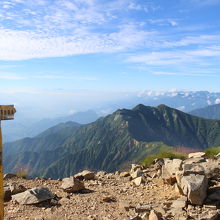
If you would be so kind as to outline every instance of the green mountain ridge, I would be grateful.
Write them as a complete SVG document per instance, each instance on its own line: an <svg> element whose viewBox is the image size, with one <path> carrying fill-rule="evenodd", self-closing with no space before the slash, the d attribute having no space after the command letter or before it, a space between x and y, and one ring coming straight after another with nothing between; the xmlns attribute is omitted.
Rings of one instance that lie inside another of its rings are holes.
<svg viewBox="0 0 220 220"><path fill-rule="evenodd" d="M35 137L10 143L4 145L4 172L10 172L15 171L16 164L20 164L30 167L29 172L30 176L41 176L55 178L60 178L72 175L84 169L97 170L104 170L111 172L125 167L131 162L135 163L141 160L147 155L159 152L160 150L173 148L171 146L182 146L192 148L203 149L220 145L220 121L200 118L187 114L175 109L170 108L164 105L160 105L156 107L145 106L141 104L130 110L126 109L118 110L112 114L86 125L66 124L58 125L59 128L54 127Z"/></svg>

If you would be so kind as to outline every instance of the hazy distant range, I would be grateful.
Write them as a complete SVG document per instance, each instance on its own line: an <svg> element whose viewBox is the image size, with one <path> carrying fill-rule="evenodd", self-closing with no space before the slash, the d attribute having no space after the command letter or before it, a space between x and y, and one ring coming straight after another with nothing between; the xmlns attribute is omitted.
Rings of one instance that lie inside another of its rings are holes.
<svg viewBox="0 0 220 220"><path fill-rule="evenodd" d="M32 137L49 128L61 122L73 121L82 124L86 124L94 121L100 117L111 113L116 110L120 108L130 108L136 105L141 104L152 106L156 106L162 104L164 104L182 111L187 112L198 109L208 106L220 103L220 93L213 93L205 91L190 91L192 92L180 91L176 92L176 91L161 92L149 91L144 91L136 94L136 95L125 97L120 100L110 102L93 109L85 111L81 111L70 115L64 115L60 117L44 118L37 120L30 119L28 115L20 113L19 108L14 121L3 122L3 142L7 142L17 140L26 137Z"/></svg>

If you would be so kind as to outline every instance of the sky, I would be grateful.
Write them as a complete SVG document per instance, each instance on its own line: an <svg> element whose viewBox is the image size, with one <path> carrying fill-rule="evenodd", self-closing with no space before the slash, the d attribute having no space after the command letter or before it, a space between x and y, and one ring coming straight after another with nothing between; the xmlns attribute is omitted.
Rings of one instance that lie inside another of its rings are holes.
<svg viewBox="0 0 220 220"><path fill-rule="evenodd" d="M58 109L62 113L72 113L78 110L85 110L106 102L122 98L143 90L201 90L219 92L220 72L220 0L0 0L0 99L3 104L15 104L20 108L25 108L26 112L31 111L35 112L46 111L50 114Z"/></svg>

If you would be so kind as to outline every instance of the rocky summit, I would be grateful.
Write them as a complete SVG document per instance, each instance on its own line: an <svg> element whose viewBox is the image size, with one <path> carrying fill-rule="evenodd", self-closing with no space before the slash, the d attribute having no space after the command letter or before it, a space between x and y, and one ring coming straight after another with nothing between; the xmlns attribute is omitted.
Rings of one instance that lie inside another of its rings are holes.
<svg viewBox="0 0 220 220"><path fill-rule="evenodd" d="M156 159L152 165L146 168L137 164L132 164L130 170L126 172L117 171L113 173L106 173L105 171L93 172L86 170L71 177L57 180L36 178L34 179L28 179L20 178L14 175L6 174L4 179L5 199L5 219L11 219L22 220L26 219L37 220L140 220L185 220L189 219L210 220L215 220L220 219L220 157L217 156L212 159L207 159L204 153L189 154L189 158L185 160L162 158Z"/></svg>

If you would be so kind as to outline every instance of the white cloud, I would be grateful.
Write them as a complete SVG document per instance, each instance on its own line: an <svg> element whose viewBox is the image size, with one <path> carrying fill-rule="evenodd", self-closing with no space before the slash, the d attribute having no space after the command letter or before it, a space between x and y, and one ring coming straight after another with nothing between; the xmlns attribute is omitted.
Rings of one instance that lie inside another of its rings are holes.
<svg viewBox="0 0 220 220"><path fill-rule="evenodd" d="M162 26L168 26L166 25L177 26L178 24L178 23L175 19L167 18L165 19L148 19L147 22L151 23L149 24L154 24Z"/></svg>
<svg viewBox="0 0 220 220"><path fill-rule="evenodd" d="M189 49L181 49L173 51L164 51L154 52L143 54L131 56L128 59L129 62L133 62L142 63L146 65L159 65L157 66L164 65L179 64L184 63L201 63L205 64L204 60L202 60L206 57L215 58L219 59L218 58L220 55L220 47L216 46L217 47L207 47L203 49L193 49L195 50ZM177 73L165 73L172 75ZM158 72L158 74L162 74L165 72Z"/></svg>
<svg viewBox="0 0 220 220"><path fill-rule="evenodd" d="M4 73L0 73L0 79L5 80L22 80L26 79L26 77L17 75L18 74Z"/></svg>
<svg viewBox="0 0 220 220"><path fill-rule="evenodd" d="M1 16L0 21L0 60L22 60L35 58L69 56L70 55L121 51L141 46L151 39L156 34L151 31L144 31L138 23L126 22L119 18L119 12L130 10L145 10L137 4L135 0L116 0L104 3L100 1L92 0L56 0L52 3L47 0L29 1L31 0L17 0L15 1L4 1L2 5L10 5L13 9L6 8L0 11ZM112 20L117 20L118 24L109 30L99 31L104 27L108 26ZM6 18L8 24L6 28L5 24ZM23 7L19 7L21 3Z"/></svg>
<svg viewBox="0 0 220 220"><path fill-rule="evenodd" d="M61 79L68 80L83 81L95 81L100 80L96 77L88 76L80 77L82 76L72 76L56 75L34 75L36 76L32 76L29 78L42 79Z"/></svg>
<svg viewBox="0 0 220 220"><path fill-rule="evenodd" d="M207 100L207 104L210 105L213 103L209 100Z"/></svg>
<svg viewBox="0 0 220 220"><path fill-rule="evenodd" d="M218 98L215 100L215 104L220 104L220 98Z"/></svg>
<svg viewBox="0 0 220 220"><path fill-rule="evenodd" d="M133 25L127 25L122 27L117 31L109 34L93 33L88 32L85 30L76 30L74 36L63 36L53 37L40 34L30 31L17 31L2 29L0 29L0 60L19 60L35 58L65 56L77 54L83 54L105 52L115 52L131 48L142 45L148 37L154 34L150 32L146 32L139 30Z"/></svg>
<svg viewBox="0 0 220 220"><path fill-rule="evenodd" d="M220 35L216 35L212 34L214 35L205 35L187 36L185 37L180 40L176 41L164 40L162 47L180 47L192 45L202 45L219 44L220 42Z"/></svg>
<svg viewBox="0 0 220 220"><path fill-rule="evenodd" d="M146 53L128 57L129 62L141 63L148 66L157 66L200 62L203 57L216 57L220 55L220 50L218 46L220 43L220 37L218 34L214 35L197 35L184 37L178 40L178 37L171 37L169 33L156 32L151 28L146 29L147 24L154 24L158 26L173 26L169 28L177 30L177 25L179 28L179 20L171 17L160 19L151 19L138 22L129 17L129 12L136 10L141 10L144 12L157 8L150 1L140 4L135 0L114 0L110 1L92 0L40 0L36 1L26 0L9 0L0 2L5 8L0 9L0 60L22 60L35 58L56 57L83 54L97 53L128 52L132 49L144 49ZM169 73L155 70L155 74L167 74L172 75L180 73L174 71ZM190 51L182 48L192 45L196 48ZM207 3L214 2L214 0L205 0ZM210 45L216 45L216 47L210 47ZM151 53L149 51L156 51Z"/></svg>

